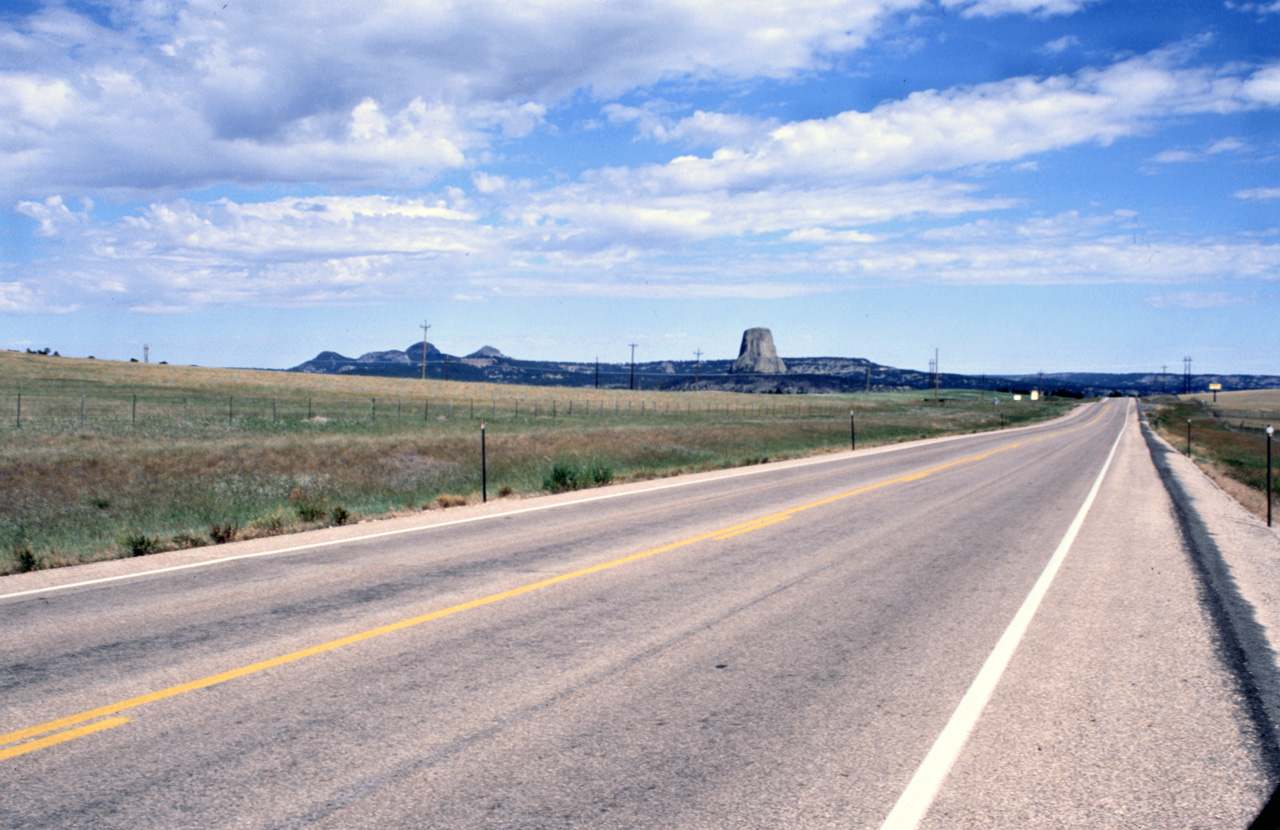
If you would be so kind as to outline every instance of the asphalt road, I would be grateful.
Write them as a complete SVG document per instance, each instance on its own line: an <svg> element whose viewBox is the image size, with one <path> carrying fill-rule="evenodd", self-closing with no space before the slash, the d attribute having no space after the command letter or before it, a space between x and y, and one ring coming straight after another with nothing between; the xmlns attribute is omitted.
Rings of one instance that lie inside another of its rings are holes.
<svg viewBox="0 0 1280 830"><path fill-rule="evenodd" d="M18 828L510 828L1245 827L1273 787L1276 762L1222 640L1128 402L1090 405L1051 425L439 513L397 521L0 581L0 826Z"/></svg>

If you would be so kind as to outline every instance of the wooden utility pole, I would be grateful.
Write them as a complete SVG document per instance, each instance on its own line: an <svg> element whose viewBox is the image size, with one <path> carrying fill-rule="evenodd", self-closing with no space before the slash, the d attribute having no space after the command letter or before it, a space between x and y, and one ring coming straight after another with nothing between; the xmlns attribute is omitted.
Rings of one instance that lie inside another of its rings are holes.
<svg viewBox="0 0 1280 830"><path fill-rule="evenodd" d="M425 367L427 351L427 334L430 327L430 323L424 320L424 322L420 327L424 330L422 357L421 364L421 377L425 382Z"/></svg>
<svg viewBox="0 0 1280 830"><path fill-rule="evenodd" d="M629 344L631 349L630 374L630 389L635 390L635 368L634 351L638 344L633 343Z"/></svg>
<svg viewBox="0 0 1280 830"><path fill-rule="evenodd" d="M700 359L702 352L700 348L694 351L696 357L695 370L695 385L694 390L697 391L699 385L700 367Z"/></svg>
<svg viewBox="0 0 1280 830"><path fill-rule="evenodd" d="M940 368L938 358L938 350L935 346L935 357L933 361L933 366L935 401L935 405L939 400Z"/></svg>

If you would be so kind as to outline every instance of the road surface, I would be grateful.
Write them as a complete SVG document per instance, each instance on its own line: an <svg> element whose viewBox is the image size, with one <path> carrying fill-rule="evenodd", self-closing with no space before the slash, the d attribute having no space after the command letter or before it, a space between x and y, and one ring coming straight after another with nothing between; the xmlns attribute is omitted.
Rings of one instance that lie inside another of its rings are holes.
<svg viewBox="0 0 1280 830"><path fill-rule="evenodd" d="M1262 698L1241 666L1128 401L1089 404L1053 424L438 513L330 531L0 579L0 826L77 828L992 828L1214 828L1247 826L1277 781L1277 754Z"/></svg>

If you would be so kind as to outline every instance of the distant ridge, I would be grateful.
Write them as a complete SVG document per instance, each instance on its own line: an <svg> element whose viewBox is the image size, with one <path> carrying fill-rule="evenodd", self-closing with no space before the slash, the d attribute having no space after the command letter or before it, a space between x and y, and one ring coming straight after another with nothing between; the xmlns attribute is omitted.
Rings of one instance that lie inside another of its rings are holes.
<svg viewBox="0 0 1280 830"><path fill-rule="evenodd" d="M638 388L653 390L693 390L707 390L791 394L843 392L877 391L930 390L934 381L928 371L905 370L878 364L864 358L830 357L787 357L784 374L732 371L733 360L637 362L635 369ZM443 380L446 374L457 381L586 388L596 385L597 365L593 362L520 360L506 355L493 346L485 346L463 357L445 354L428 342L426 353L426 377ZM1160 394L1162 387L1170 393L1182 391L1183 376L1158 372L1119 374L1080 372L1056 372L1043 375L1043 392L1079 396ZM368 352L354 359L333 351L325 351L289 370L295 372L420 378L422 371L423 345L420 340L406 349ZM944 388L1026 391L1037 388L1040 375L970 375L942 373L938 384ZM1191 377L1191 392L1205 392L1210 383L1221 383L1224 391L1280 387L1280 375L1200 375ZM626 390L630 384L630 363L599 363L599 387Z"/></svg>

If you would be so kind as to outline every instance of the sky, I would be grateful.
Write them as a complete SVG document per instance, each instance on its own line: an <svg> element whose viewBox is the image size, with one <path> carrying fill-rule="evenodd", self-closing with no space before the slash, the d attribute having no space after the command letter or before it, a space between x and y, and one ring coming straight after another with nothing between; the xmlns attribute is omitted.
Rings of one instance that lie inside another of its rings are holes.
<svg viewBox="0 0 1280 830"><path fill-rule="evenodd" d="M0 348L128 360L219 366L289 368L327 349L351 356L420 343L425 322L438 349L464 355L488 344L522 359L628 361L674 360L734 358L745 328L768 326L781 356L859 356L892 366L953 372L1182 371L1187 356L1195 373L1280 374L1280 0L908 0L428 2L254 0L53 2L0 0Z"/></svg>

